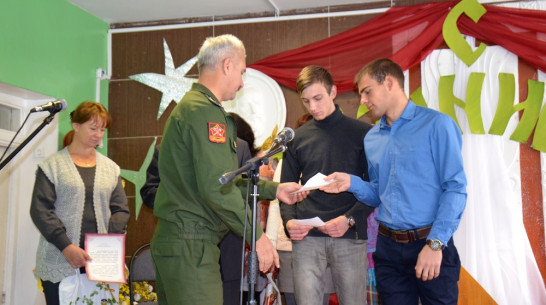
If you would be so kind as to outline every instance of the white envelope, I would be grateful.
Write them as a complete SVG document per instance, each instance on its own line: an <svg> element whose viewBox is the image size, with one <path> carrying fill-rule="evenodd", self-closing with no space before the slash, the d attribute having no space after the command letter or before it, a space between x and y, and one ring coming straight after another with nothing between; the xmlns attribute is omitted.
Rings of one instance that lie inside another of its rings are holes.
<svg viewBox="0 0 546 305"><path fill-rule="evenodd" d="M300 225L307 225L315 227L317 227L325 225L325 224L317 215L316 217L307 219L298 219L294 220L294 223Z"/></svg>
<svg viewBox="0 0 546 305"><path fill-rule="evenodd" d="M293 193L299 193L304 191L318 189L323 186L327 185L333 182L333 180L326 181L323 179L327 176L319 172L308 180L306 184L299 190Z"/></svg>

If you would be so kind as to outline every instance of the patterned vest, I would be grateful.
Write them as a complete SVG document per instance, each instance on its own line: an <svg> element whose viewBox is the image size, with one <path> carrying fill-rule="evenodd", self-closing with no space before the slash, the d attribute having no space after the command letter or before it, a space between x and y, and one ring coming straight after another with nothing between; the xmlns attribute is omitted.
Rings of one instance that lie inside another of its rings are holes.
<svg viewBox="0 0 546 305"><path fill-rule="evenodd" d="M46 158L38 165L48 179L55 187L56 197L54 213L65 226L68 237L74 245L80 245L80 234L83 215L85 196L85 186L78 171L66 148ZM97 152L95 175L93 187L93 205L97 223L98 233L108 233L108 225L111 214L110 209L110 197L117 185L120 172L119 166L108 158ZM37 252L36 261L35 277L56 283L60 282L63 278L74 274L74 270L67 261L63 254L52 244L40 236Z"/></svg>

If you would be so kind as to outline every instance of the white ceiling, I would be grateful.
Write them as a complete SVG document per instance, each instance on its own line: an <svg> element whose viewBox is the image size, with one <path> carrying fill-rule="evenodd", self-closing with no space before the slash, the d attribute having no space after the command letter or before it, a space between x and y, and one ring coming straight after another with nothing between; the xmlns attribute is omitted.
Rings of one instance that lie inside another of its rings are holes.
<svg viewBox="0 0 546 305"><path fill-rule="evenodd" d="M75 5L110 24L117 23L133 23L175 19L252 14L281 12L289 10L311 9L320 7L337 6L349 4L357 4L375 2L379 0L90 0L66 0Z"/></svg>

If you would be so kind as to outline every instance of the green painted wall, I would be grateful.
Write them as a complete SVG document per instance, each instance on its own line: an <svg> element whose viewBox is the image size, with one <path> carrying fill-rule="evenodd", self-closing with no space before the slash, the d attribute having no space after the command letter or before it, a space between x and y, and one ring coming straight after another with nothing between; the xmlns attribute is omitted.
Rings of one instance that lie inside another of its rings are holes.
<svg viewBox="0 0 546 305"><path fill-rule="evenodd" d="M1 0L0 5L0 81L12 85L57 98L64 98L68 104L67 110L58 114L59 118L59 141L71 129L69 114L79 103L85 100L96 101L96 68L107 69L107 47L108 27L107 23L64 0ZM108 89L107 81L101 81L101 102L107 107Z"/></svg>

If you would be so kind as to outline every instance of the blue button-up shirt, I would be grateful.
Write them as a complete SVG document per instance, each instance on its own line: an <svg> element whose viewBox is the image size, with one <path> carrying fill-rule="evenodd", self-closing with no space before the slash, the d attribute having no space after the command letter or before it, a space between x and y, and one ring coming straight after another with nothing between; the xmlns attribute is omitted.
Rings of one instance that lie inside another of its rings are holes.
<svg viewBox="0 0 546 305"><path fill-rule="evenodd" d="M379 206L377 220L391 229L409 230L433 225L427 239L439 239L445 246L458 227L466 202L466 180L461 152L462 142L461 134L456 124L449 116L427 108L418 106L410 101L401 115L390 127L386 122L385 116L365 135L364 144L367 157L370 182L365 182L359 177L351 176L351 185L349 189L359 200L371 206Z"/></svg>

